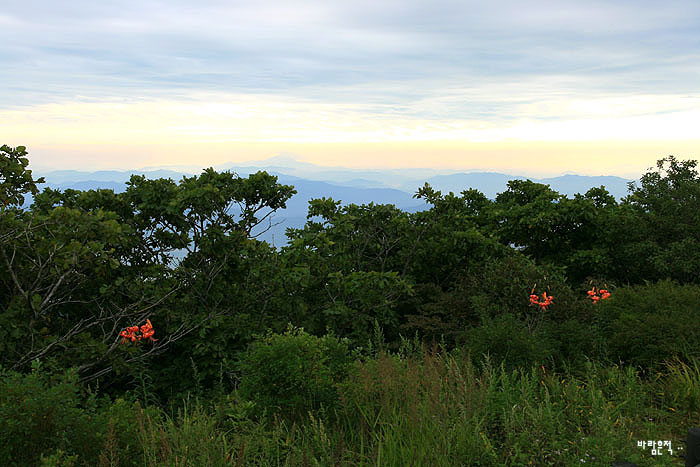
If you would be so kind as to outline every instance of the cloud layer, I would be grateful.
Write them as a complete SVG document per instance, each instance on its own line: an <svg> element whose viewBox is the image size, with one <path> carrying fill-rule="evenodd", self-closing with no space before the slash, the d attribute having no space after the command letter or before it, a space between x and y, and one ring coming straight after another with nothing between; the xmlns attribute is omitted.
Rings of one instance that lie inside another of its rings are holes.
<svg viewBox="0 0 700 467"><path fill-rule="evenodd" d="M0 58L4 66L0 78L0 136L18 138L32 132L44 134L41 144L90 142L104 144L118 140L116 130L145 144L175 136L189 142L278 141L304 142L461 140L466 142L555 140L654 139L698 139L691 124L700 113L700 3L696 1L492 1L283 1L254 2L208 1L71 1L29 0L0 6Z"/></svg>

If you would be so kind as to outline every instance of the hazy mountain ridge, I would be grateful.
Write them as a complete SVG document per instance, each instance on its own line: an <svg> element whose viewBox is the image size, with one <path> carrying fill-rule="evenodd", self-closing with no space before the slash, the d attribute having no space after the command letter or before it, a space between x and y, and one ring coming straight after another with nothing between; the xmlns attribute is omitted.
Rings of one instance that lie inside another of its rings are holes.
<svg viewBox="0 0 700 467"><path fill-rule="evenodd" d="M235 163L231 162L214 166L218 170L230 170L244 177L261 170L279 176L292 177L297 183L312 182L322 182L330 185L365 189L376 188L391 188L412 194L426 183L441 191L459 193L466 188L475 188L491 198L506 189L508 181L517 179L522 180L529 179L536 182L550 185L552 189L569 196L579 193L585 193L589 188L603 185L618 199L626 196L628 180L617 176L589 176L573 174L567 174L555 177L541 178L495 172L482 172L424 168L386 169L361 169L321 166L297 160L290 156L282 155L265 160ZM41 173L46 179L48 184L54 187L66 186L80 182L87 186L93 182L96 188L100 182L125 183L132 174L141 174L149 178L170 178L177 181L186 175L191 176L202 171L180 171L164 168L150 168L124 171L111 170L94 172L73 170L63 170Z"/></svg>
<svg viewBox="0 0 700 467"><path fill-rule="evenodd" d="M279 156L263 161L252 161L245 163L229 163L216 166L216 170L230 170L243 177L263 169L278 177L278 182L295 186L297 194L288 201L286 209L278 211L272 220L273 226L259 238L280 245L285 243L285 230L289 227L299 228L303 226L306 220L308 201L315 198L329 197L344 204L390 204L407 211L414 212L427 207L422 201L414 198L415 192L427 182L442 193L453 192L457 194L469 188L475 188L491 199L507 189L507 182L516 179L548 184L553 190L571 197L578 192L582 194L592 187L604 186L618 200L627 195L627 184L630 180L614 176L587 176L571 174L541 179L493 172L465 172L430 169L404 169L368 170L337 167L325 167L298 161L288 156ZM148 178L170 178L176 181L194 174L169 169L149 168L149 170L118 171L114 170L93 172L73 170L62 170L35 174L46 178L46 186L62 190L69 188L83 190L102 188L122 192L132 174L144 175Z"/></svg>

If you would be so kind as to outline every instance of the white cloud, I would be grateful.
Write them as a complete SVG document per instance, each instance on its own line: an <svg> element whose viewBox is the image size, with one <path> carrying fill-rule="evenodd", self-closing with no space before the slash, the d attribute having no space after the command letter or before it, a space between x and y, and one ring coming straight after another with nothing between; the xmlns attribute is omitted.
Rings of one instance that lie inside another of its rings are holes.
<svg viewBox="0 0 700 467"><path fill-rule="evenodd" d="M307 86L329 95L337 86L389 83L385 90L421 79L421 90L430 95L444 82L460 82L483 86L493 81L510 81L573 74L596 83L598 92L628 83L643 92L694 90L700 77L698 45L695 32L700 22L700 3L690 0L684 2L518 1L485 2L353 1L321 2L279 1L256 2L118 1L108 2L28 0L0 6L1 38L7 59L6 100L18 105L31 100L27 88L44 89L43 100L86 94L102 97L121 93L129 95L167 90L171 93L232 90L302 92Z"/></svg>
<svg viewBox="0 0 700 467"><path fill-rule="evenodd" d="M47 143L66 144L75 141L95 143L115 142L132 143L154 143L159 141L210 142L252 141L321 142L368 141L381 142L436 141L495 142L513 139L523 141L546 141L626 139L640 140L691 139L696 138L695 122L700 121L700 98L683 95L633 95L624 97L604 95L586 99L541 92L534 96L527 92L514 95L512 87L493 87L422 100L414 107L409 104L398 110L377 104L369 108L361 103L322 102L281 95L256 95L223 93L193 94L184 99L155 99L113 100L57 103L0 111L0 127L6 136L43 140ZM500 102L512 111L508 119L492 116L481 118L465 109L461 118L454 108L480 95L487 102Z"/></svg>

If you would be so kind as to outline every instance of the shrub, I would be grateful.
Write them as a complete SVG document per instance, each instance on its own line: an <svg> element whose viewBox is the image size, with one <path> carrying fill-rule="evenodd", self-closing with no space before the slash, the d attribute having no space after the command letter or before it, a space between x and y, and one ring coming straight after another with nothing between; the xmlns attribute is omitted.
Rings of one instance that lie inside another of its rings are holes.
<svg viewBox="0 0 700 467"><path fill-rule="evenodd" d="M473 315L479 316L483 319L509 313L521 318L529 318L540 313L539 309L530 305L528 297L535 285L534 293L538 295L544 292L554 297L554 303L546 312L546 318L560 321L574 317L578 317L584 314L581 299L566 282L562 270L549 266L536 265L532 260L518 253L485 262L481 268L476 268L458 280L453 295L464 297L473 310Z"/></svg>
<svg viewBox="0 0 700 467"><path fill-rule="evenodd" d="M404 329L411 333L418 331L421 335L437 341L443 336L451 346L467 326L483 324L500 315L511 314L520 319L529 321L531 325L544 320L564 321L571 318L585 319L586 305L567 283L561 269L550 266L540 266L524 255L515 252L503 257L490 259L463 271L449 291L432 290L428 287L419 287L416 295L426 297L425 302L418 307L418 314L408 314ZM539 296L543 291L554 296L553 305L545 312L530 304L528 297L535 285L535 291Z"/></svg>
<svg viewBox="0 0 700 467"><path fill-rule="evenodd" d="M61 450L57 450L55 453L48 456L41 455L40 459L40 463L41 467L74 467L78 459L78 455L68 456Z"/></svg>
<svg viewBox="0 0 700 467"><path fill-rule="evenodd" d="M88 398L85 404L80 396L76 371L70 370L52 379L42 371L40 363L36 360L31 373L24 375L16 372L4 371L0 374L0 435L0 458L8 465L37 465L43 453L50 459L67 461L77 455L82 459L93 461L97 459L100 447L100 427L95 414L94 398Z"/></svg>
<svg viewBox="0 0 700 467"><path fill-rule="evenodd" d="M495 363L503 363L505 368L512 369L544 363L551 354L549 344L541 333L537 332L531 333L526 324L509 312L492 318L487 318L481 326L469 329L465 334L463 347L472 355L476 362L481 361L483 355L488 354Z"/></svg>
<svg viewBox="0 0 700 467"><path fill-rule="evenodd" d="M338 400L336 386L346 378L352 362L347 342L330 335L319 338L308 334L301 329L290 326L285 334L274 334L270 333L254 342L247 356L240 365L243 374L240 389L241 396L256 403L259 414L264 409L269 415L276 412L284 416L292 418L300 416L305 417L307 411L324 407L328 409L336 407Z"/></svg>
<svg viewBox="0 0 700 467"><path fill-rule="evenodd" d="M668 279L656 283L616 289L613 297L596 305L596 320L601 334L605 339L608 356L612 361L620 361L647 369L662 369L664 362L678 357L685 360L700 357L700 326L696 325L700 322L700 286L692 285L680 285Z"/></svg>
<svg viewBox="0 0 700 467"><path fill-rule="evenodd" d="M570 319L561 322L551 321L543 321L540 334L549 344L553 361L559 369L572 369L581 370L585 361L598 358L597 340L594 327L590 324L574 319Z"/></svg>

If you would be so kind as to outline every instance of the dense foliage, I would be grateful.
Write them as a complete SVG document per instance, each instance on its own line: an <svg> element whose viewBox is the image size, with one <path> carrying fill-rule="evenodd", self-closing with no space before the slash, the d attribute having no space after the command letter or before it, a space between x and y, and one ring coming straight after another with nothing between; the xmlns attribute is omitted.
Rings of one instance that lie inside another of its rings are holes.
<svg viewBox="0 0 700 467"><path fill-rule="evenodd" d="M310 201L306 226L288 230L289 244L278 250L255 238L296 191L263 171L245 178L211 169L179 181L132 176L125 192L39 189L28 167L25 147L0 147L0 340L2 457L17 465L148 465L160 462L199 465L311 463L396 464L406 455L422 465L498 465L504 463L567 464L594 449L606 462L635 454L630 436L680 436L690 423L700 422L700 181L695 162L665 157L618 201L601 186L570 199L541 184L515 179L493 200L470 188L445 195L425 184L414 195L426 201L426 209L410 214L390 205L345 205L327 198ZM642 413L652 410L667 426L644 423ZM599 304L589 299L588 290L610 290ZM541 307L528 300L530 294L555 297ZM35 199L28 209L20 208L27 193ZM198 452L188 457L186 446L199 442ZM195 436L217 440L206 448Z"/></svg>

